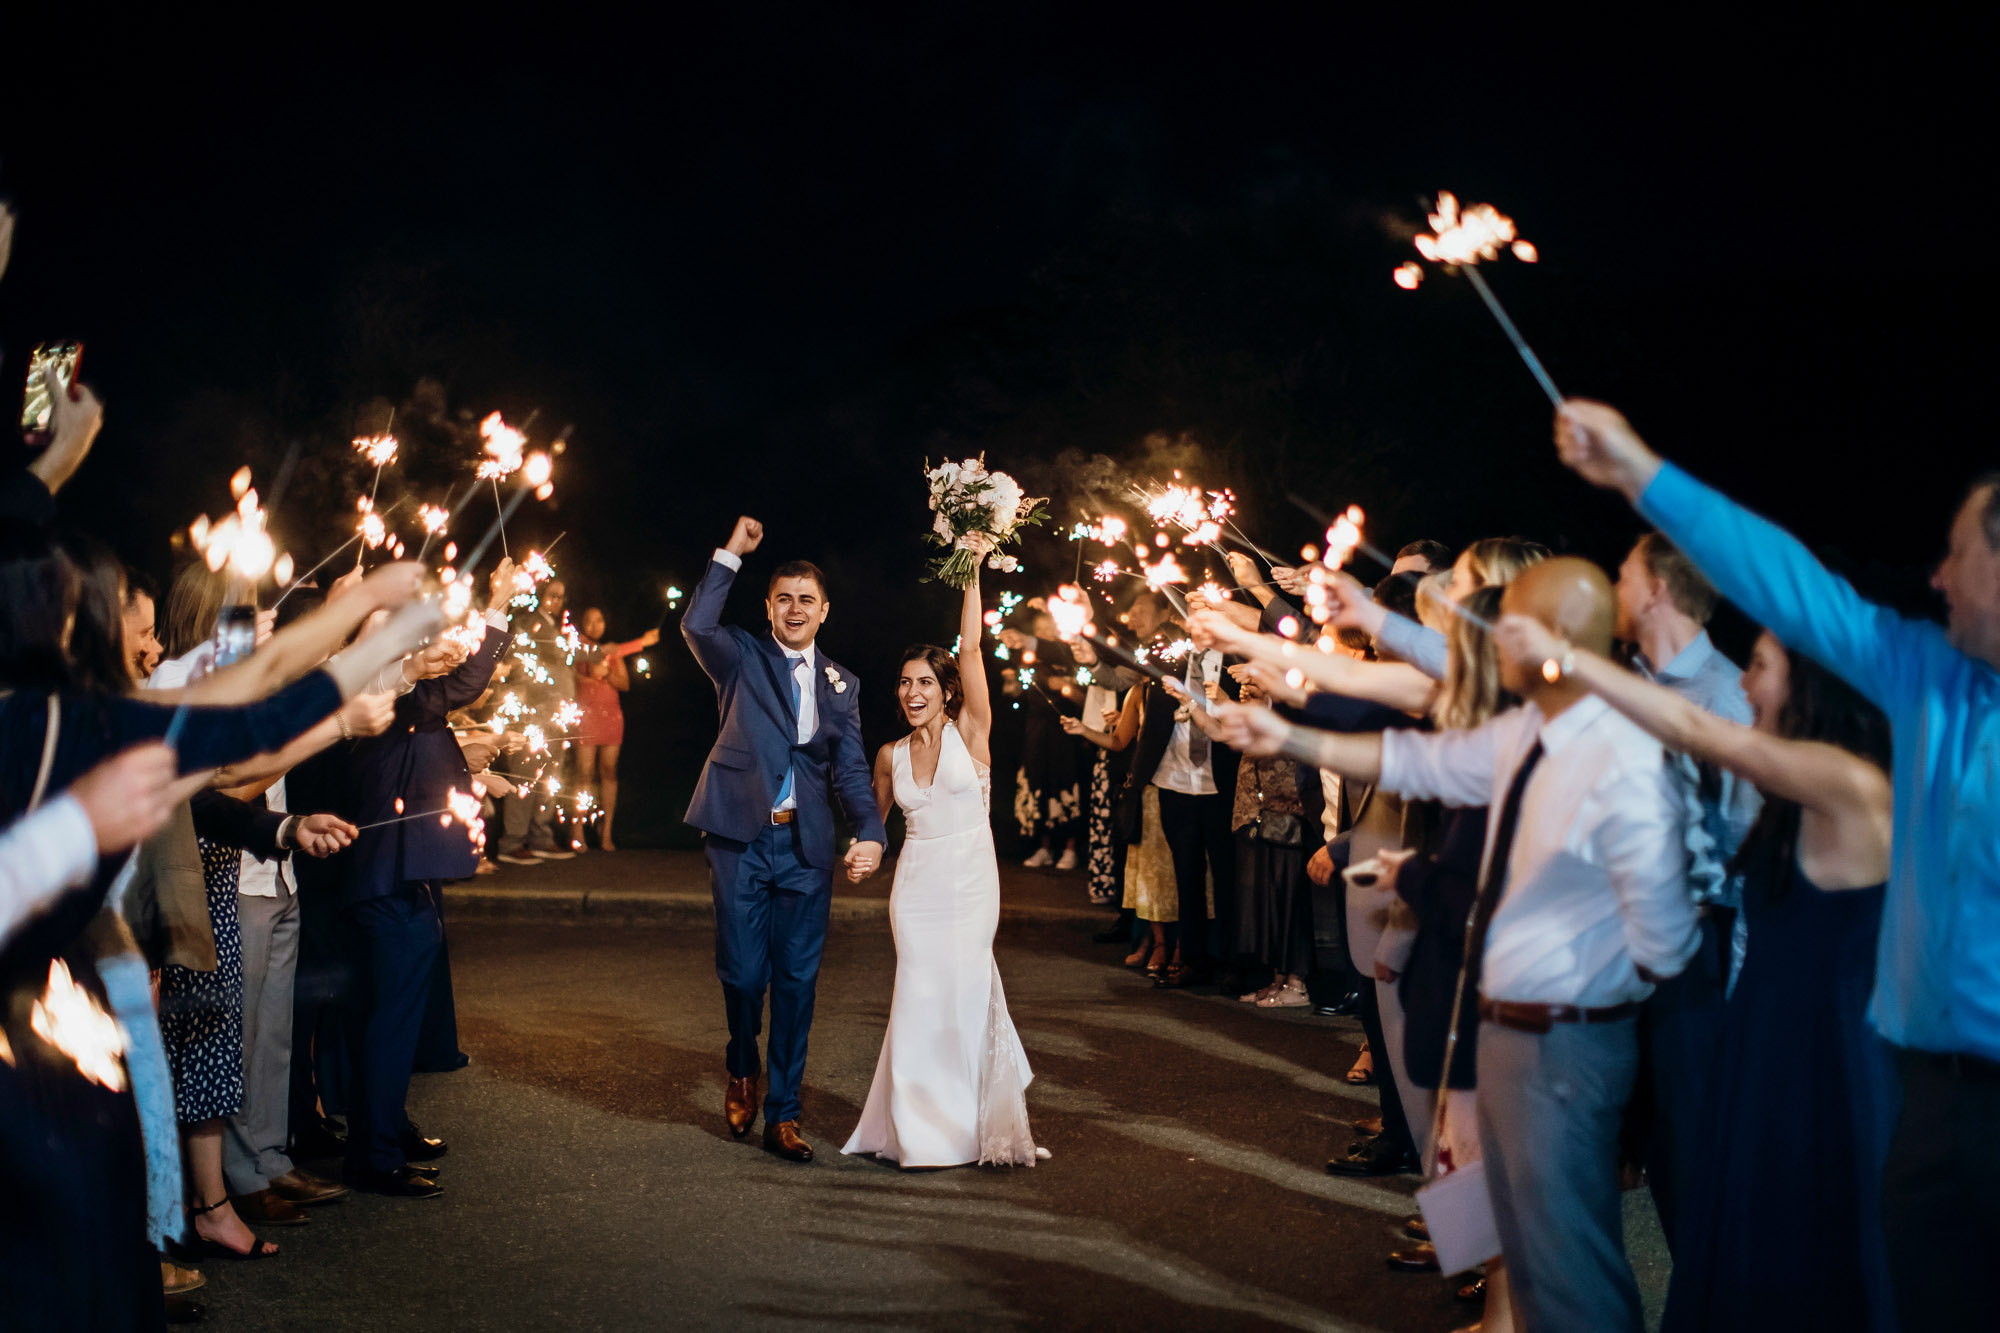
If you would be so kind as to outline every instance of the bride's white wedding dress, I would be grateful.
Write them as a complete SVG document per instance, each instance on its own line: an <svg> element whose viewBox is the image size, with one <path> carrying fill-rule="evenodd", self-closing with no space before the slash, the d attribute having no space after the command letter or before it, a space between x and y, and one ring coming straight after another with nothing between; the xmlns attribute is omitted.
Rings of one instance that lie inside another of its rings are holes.
<svg viewBox="0 0 2000 1333"><path fill-rule="evenodd" d="M907 1167L943 1167L972 1163L1033 1165L1038 1152L1030 1135L1024 1093L1033 1076L1008 1012L992 946L999 914L999 875L989 820L991 769L976 763L954 725L944 727L937 771L930 787L919 787L912 773L909 737L897 742L893 755L893 796L905 815L907 835L898 860L889 906L897 959L889 1023L861 1121L842 1152L874 1154Z"/></svg>

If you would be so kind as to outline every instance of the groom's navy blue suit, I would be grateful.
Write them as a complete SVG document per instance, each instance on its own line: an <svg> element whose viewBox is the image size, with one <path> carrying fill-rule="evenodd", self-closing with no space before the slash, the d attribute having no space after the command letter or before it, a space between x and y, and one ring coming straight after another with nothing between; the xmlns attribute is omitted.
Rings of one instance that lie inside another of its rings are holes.
<svg viewBox="0 0 2000 1333"><path fill-rule="evenodd" d="M682 617L682 636L716 686L721 726L688 810L687 822L704 831L717 917L717 966L725 997L730 1034L726 1065L732 1079L758 1073L757 1043L767 988L770 994L769 1084L763 1112L767 1126L795 1119L836 864L833 800L836 795L858 839L886 843L860 730L858 678L816 652L810 676L794 668L784 649L770 636L718 624L736 570L712 560ZM812 689L818 724L808 741L798 742L797 690ZM797 818L786 825L772 822L789 773Z"/></svg>

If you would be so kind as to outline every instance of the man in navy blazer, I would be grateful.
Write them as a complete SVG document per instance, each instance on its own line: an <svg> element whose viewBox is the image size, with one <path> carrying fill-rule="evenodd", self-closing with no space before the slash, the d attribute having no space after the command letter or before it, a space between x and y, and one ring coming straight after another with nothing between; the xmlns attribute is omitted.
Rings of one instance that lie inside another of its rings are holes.
<svg viewBox="0 0 2000 1333"><path fill-rule="evenodd" d="M494 573L485 633L476 651L449 673L421 681L396 701L393 721L383 734L356 742L350 756L351 820L361 829L345 856L340 885L340 914L353 985L347 1014L351 1077L346 1172L349 1183L372 1192L411 1198L433 1198L442 1191L429 1171L411 1168L410 1160L442 1155L444 1144L411 1133L405 1106L431 975L444 932L437 897L443 882L473 876L480 858L465 826L455 819L440 823L449 791L472 791L469 769L447 719L452 710L469 704L483 692L509 639L505 608L514 588L514 565L504 559Z"/></svg>
<svg viewBox="0 0 2000 1333"><path fill-rule="evenodd" d="M717 960L729 1025L725 1117L734 1136L746 1134L755 1118L759 1037L767 988L771 1008L764 1147L787 1160L810 1161L813 1149L799 1134L799 1093L830 906L836 847L832 801L836 795L858 840L843 859L851 879L864 878L879 865L886 839L859 725L857 677L816 653L815 638L828 613L824 575L807 561L779 565L767 588L768 635L719 624L721 609L743 558L762 542L762 524L744 516L710 563L682 618L682 636L716 687L721 725L686 818L704 832L717 916Z"/></svg>

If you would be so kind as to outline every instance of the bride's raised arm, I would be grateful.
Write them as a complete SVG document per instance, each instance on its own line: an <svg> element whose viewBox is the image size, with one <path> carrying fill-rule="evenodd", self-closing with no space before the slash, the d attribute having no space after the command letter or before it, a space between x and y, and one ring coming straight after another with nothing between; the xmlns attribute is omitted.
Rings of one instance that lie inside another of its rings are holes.
<svg viewBox="0 0 2000 1333"><path fill-rule="evenodd" d="M985 762L992 718L992 708L983 652L983 604L977 568L965 589L957 654L963 702L958 723L960 734L976 757Z"/></svg>

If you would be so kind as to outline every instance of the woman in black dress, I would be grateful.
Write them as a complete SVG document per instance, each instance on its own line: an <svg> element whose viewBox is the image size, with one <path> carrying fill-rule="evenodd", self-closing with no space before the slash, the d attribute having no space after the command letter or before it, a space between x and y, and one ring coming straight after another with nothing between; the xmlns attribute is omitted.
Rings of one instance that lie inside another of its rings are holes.
<svg viewBox="0 0 2000 1333"><path fill-rule="evenodd" d="M1893 1078L1883 1045L1866 1022L1892 827L1888 724L1881 713L1827 671L1763 634L1742 677L1754 725L1729 723L1605 660L1562 644L1535 621L1508 615L1497 631L1505 650L1522 660L1554 662L1673 749L1736 772L1757 785L1766 803L1735 864L1744 874L1748 949L1728 1001L1705 1113L1707 1169L1689 1181L1663 1327L1669 1331L1800 1327L1880 1331L1895 1327L1877 1202L1891 1121Z"/></svg>

